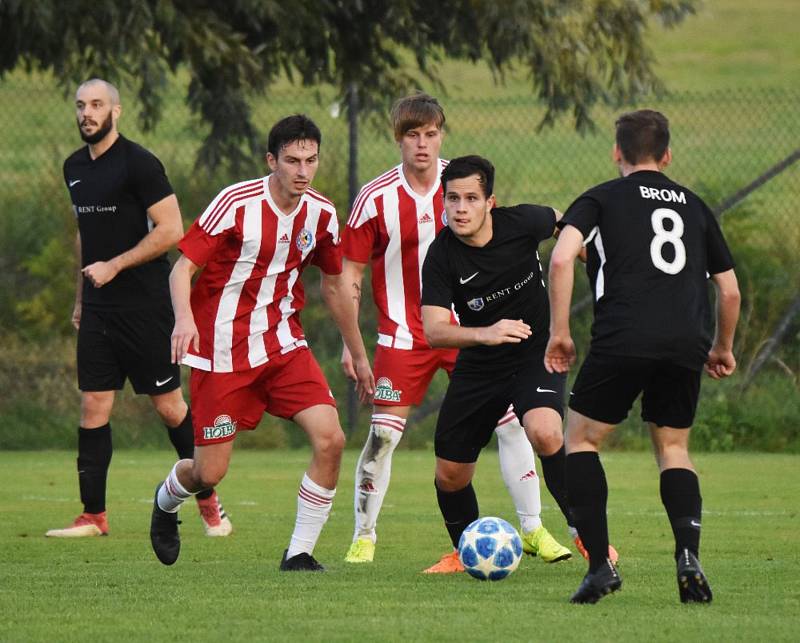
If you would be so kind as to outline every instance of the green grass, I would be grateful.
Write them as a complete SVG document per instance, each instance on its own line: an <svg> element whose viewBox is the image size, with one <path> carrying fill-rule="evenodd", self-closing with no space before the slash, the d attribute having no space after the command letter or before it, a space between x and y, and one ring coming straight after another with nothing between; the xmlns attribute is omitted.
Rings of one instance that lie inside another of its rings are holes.
<svg viewBox="0 0 800 643"><path fill-rule="evenodd" d="M702 555L716 598L711 606L682 606L678 601L670 553L672 536L658 497L657 473L650 455L612 453L604 456L610 487L609 516L612 540L621 552L624 590L594 606L576 607L565 602L584 574L583 560L548 566L535 559L525 559L516 573L501 583L481 583L463 575L429 578L418 573L446 550L448 543L432 490L433 456L428 452L401 452L396 456L393 483L380 525L380 541L374 565L351 567L341 561L352 534L352 472L356 453L347 453L334 510L315 553L330 569L325 575L281 575L276 567L292 529L297 485L307 459L306 452L237 452L220 492L237 530L230 539L204 539L194 507L183 510L183 555L174 568L161 567L150 550L147 535L152 489L173 459L167 452L117 451L112 465L109 493L111 535L107 538L66 541L44 539L44 530L66 523L77 511L74 452L0 453L5 498L0 543L0 639L12 641L93 640L444 640L641 641L694 640L715 641L794 641L800 604L797 457L753 454L698 455L695 459L702 481L705 513ZM498 475L496 453L486 452L475 479L483 515L496 514L513 520L513 510ZM544 520L558 537L564 536L564 522L544 490Z"/></svg>

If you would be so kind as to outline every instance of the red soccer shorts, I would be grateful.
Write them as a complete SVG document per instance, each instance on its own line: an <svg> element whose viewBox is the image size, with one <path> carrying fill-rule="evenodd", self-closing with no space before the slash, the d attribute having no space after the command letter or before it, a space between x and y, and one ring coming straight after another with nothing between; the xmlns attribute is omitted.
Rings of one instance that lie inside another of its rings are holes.
<svg viewBox="0 0 800 643"><path fill-rule="evenodd" d="M417 405L421 403L436 371L441 368L449 374L453 371L458 349L434 349L430 348L406 350L386 347L377 345L374 357L374 374L376 381L376 391L373 399L376 406L400 406Z"/></svg>
<svg viewBox="0 0 800 643"><path fill-rule="evenodd" d="M300 411L319 404L336 405L325 377L310 350L300 348L274 358L262 365L246 371L219 373L193 369L191 374L190 383L195 445L199 446L226 442L234 439L237 431L255 429L265 412L278 417L290 419Z"/></svg>

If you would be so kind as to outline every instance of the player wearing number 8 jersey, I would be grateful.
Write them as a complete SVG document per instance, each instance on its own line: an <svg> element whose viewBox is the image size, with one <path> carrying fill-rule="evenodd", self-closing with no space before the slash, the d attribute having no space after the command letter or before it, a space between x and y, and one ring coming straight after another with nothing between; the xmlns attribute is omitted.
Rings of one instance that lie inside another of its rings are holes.
<svg viewBox="0 0 800 643"><path fill-rule="evenodd" d="M688 453L688 438L698 399L702 368L715 380L729 375L736 369L732 346L740 298L731 255L713 214L698 196L661 173L671 160L668 121L662 114L647 109L622 115L617 122L614 158L623 177L589 189L570 206L561 222L563 228L550 262L551 330L544 363L550 372L565 372L576 357L569 329L569 307L573 282L573 262L584 244L587 248L587 270L595 301L590 351L576 379L570 399L566 438L568 502L579 534L590 555L589 571L571 602L593 603L622 585L614 564L607 560L608 533L606 517L607 485L597 451L604 437L626 417L635 398L642 392L642 418L649 424L659 470L661 497L674 533L680 599L684 602L709 602L712 594L698 561L701 517L701 499L698 480ZM718 289L716 335L712 338L712 316L708 298L708 276Z"/></svg>

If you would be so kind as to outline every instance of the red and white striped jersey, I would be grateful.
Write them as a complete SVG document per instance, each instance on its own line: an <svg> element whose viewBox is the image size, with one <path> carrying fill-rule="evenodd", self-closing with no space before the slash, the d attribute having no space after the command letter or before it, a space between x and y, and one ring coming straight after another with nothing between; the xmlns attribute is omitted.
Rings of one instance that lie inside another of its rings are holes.
<svg viewBox="0 0 800 643"><path fill-rule="evenodd" d="M447 224L439 175L448 162L440 159L438 163L437 181L428 194L419 196L408 184L402 170L402 163L363 186L357 197L343 234L343 251L347 259L361 263L371 262L372 286L373 295L378 311L378 344L401 349L429 348L424 336L421 315L421 270L429 246L438 232Z"/></svg>
<svg viewBox="0 0 800 643"><path fill-rule="evenodd" d="M307 345L298 315L304 305L304 291L300 275L309 262L328 274L340 274L342 259L335 205L311 188L304 194L293 212L283 215L273 201L268 188L268 176L230 186L219 193L178 244L179 249L194 263L204 267L191 291L191 305L200 338L200 349L197 353L191 347L183 363L199 369L217 372L243 371L264 364L273 356Z"/></svg>

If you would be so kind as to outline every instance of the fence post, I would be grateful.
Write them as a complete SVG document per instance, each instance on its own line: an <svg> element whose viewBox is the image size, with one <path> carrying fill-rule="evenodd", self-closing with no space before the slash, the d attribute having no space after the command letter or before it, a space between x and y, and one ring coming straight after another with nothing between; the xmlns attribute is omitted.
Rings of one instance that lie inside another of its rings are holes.
<svg viewBox="0 0 800 643"><path fill-rule="evenodd" d="M358 119L359 110L358 93L358 86L356 82L351 82L348 88L346 97L347 103L348 125L348 191L349 203L347 217L352 210L358 191ZM347 433L348 437L354 432L358 419L359 405L354 382L348 380L347 393Z"/></svg>

